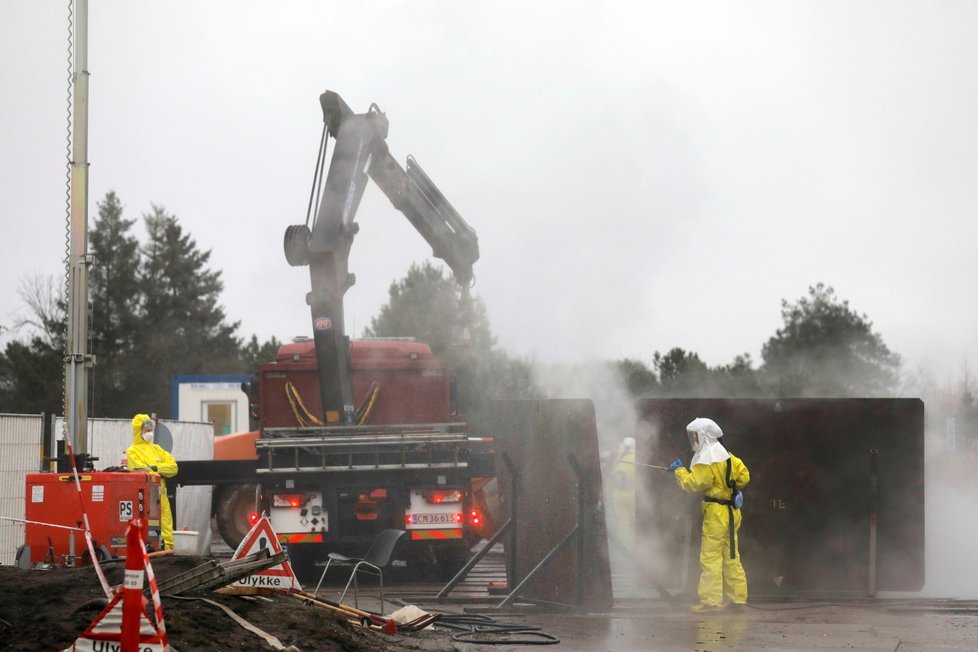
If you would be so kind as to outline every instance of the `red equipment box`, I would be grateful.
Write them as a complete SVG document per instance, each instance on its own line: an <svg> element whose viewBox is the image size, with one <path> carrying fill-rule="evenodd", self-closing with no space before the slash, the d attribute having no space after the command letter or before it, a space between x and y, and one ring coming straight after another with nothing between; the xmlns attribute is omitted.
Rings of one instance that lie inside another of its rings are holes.
<svg viewBox="0 0 978 652"><path fill-rule="evenodd" d="M67 566L84 565L89 557L83 529L72 530L44 525L38 523L78 528L83 528L82 503L87 514L97 555L110 557L125 556L127 527L131 519L140 518L148 523L147 550L160 550L160 479L158 475L139 472L83 472L79 474L82 497L80 502L72 473L31 473L26 476L25 544L29 547L31 565L45 562Z"/></svg>

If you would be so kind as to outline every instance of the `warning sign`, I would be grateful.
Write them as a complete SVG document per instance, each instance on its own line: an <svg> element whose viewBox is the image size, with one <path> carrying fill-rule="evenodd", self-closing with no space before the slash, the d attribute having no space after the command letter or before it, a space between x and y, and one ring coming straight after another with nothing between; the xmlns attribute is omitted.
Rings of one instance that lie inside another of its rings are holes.
<svg viewBox="0 0 978 652"><path fill-rule="evenodd" d="M302 589L287 558L282 563L238 580L230 586L252 588L261 588L286 591ZM270 554L282 552L278 537L274 531L267 517L263 514L239 545L231 559L236 560L256 553L265 548L269 549Z"/></svg>
<svg viewBox="0 0 978 652"><path fill-rule="evenodd" d="M122 594L121 590L111 599L109 603L75 642L72 647L66 648L66 652L114 652L122 649L121 644L123 613ZM139 652L162 652L169 649L163 641L163 636L150 620L144 609L140 611L139 641L138 648Z"/></svg>

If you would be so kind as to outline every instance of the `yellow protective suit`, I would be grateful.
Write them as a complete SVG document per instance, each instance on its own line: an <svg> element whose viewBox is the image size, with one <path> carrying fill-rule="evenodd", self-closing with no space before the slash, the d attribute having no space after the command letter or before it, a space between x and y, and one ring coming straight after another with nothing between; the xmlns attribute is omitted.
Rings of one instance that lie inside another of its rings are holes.
<svg viewBox="0 0 978 652"><path fill-rule="evenodd" d="M164 549L173 549L173 522L164 478L172 477L177 474L178 466L173 456L162 447L157 444L145 441L142 436L143 423L152 419L148 414L138 414L132 420L133 443L126 451L128 469L132 471L142 470L148 472L156 473L162 476L160 483L161 521L161 534L163 541Z"/></svg>
<svg viewBox="0 0 978 652"><path fill-rule="evenodd" d="M636 454L632 451L627 451L621 456L612 471L611 478L614 514L617 533L622 543L630 549L633 545L634 539L636 500L635 491Z"/></svg>
<svg viewBox="0 0 978 652"><path fill-rule="evenodd" d="M700 604L707 607L721 607L724 593L733 604L746 604L748 594L746 577L738 550L735 559L730 559L729 512L727 505L704 501L702 505L703 523L700 561L701 573L698 589ZM689 471L682 467L675 469L675 475L678 485L684 491L722 500L731 500L732 491L726 484L727 461L721 461L708 464L697 464ZM731 478L741 490L750 480L748 469L740 459L731 454ZM734 544L738 547L736 534L741 524L742 517L739 508L732 511L734 516Z"/></svg>

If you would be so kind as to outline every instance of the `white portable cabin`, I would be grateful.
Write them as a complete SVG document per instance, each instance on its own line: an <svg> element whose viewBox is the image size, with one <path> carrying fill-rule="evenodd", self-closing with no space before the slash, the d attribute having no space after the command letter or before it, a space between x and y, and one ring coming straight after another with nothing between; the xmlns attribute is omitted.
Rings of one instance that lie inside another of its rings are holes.
<svg viewBox="0 0 978 652"><path fill-rule="evenodd" d="M233 433L247 431L249 427L248 406L248 397L241 388L241 383L250 381L251 377L247 375L179 375L173 379L173 417L179 421L209 422L214 424L214 433L215 437Z"/></svg>

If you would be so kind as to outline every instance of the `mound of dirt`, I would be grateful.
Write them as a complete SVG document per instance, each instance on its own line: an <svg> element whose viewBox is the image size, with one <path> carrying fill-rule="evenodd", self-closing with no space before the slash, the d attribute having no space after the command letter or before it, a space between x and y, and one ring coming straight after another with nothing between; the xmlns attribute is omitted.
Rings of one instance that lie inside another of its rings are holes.
<svg viewBox="0 0 978 652"><path fill-rule="evenodd" d="M0 566L0 640L4 649L23 651L60 650L70 646L106 605L105 597L92 567L28 571L8 566ZM304 603L294 597L279 593L262 598L229 596L210 592L200 596L224 605L256 627L275 637L285 646L294 646L303 652L330 650L358 651L453 650L447 636L430 630L390 635L352 624L333 611ZM170 643L175 651L202 650L269 650L273 648L260 637L239 625L222 610L202 600L163 596L164 623ZM159 581L204 563L201 558L171 556L154 559L153 569ZM121 585L124 572L123 563L106 563L104 569L110 586Z"/></svg>

